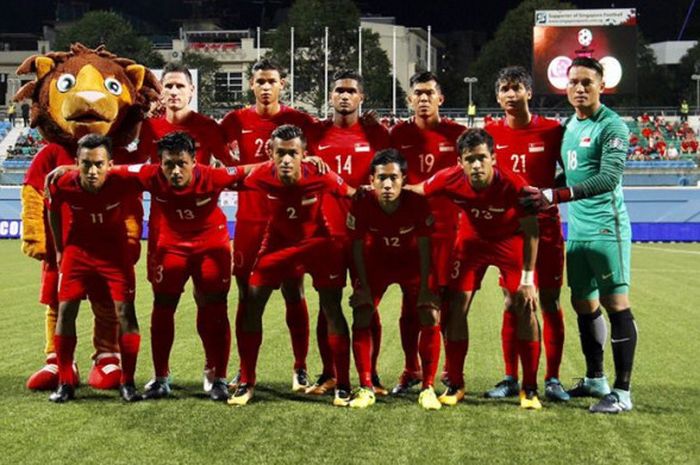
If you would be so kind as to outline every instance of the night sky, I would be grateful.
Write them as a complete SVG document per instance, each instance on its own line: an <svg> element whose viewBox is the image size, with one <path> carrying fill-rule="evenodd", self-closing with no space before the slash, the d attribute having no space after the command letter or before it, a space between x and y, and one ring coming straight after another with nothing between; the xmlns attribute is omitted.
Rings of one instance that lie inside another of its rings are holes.
<svg viewBox="0 0 700 465"><path fill-rule="evenodd" d="M487 0L483 2L442 0L417 1L413 0L375 0L371 1L356 1L362 12L396 17L398 24L409 26L421 26L432 25L434 33L462 30L483 31L489 38L507 12L520 2L513 0ZM638 19L642 31L648 42L654 42L677 39L692 0L652 0L620 1L572 0L581 8L634 7L638 9ZM188 17L192 7L187 0L151 0L144 2L129 0L84 0L79 2L60 2L65 5L76 3L86 4L95 9L113 9L129 16L139 17L152 26L155 31L167 34L177 31L177 24L173 19ZM223 28L250 28L259 25L262 17L263 27L273 27L284 16L284 8L289 7L292 0L212 0L210 9L219 18L223 18ZM40 32L43 23L54 21L57 0L1 0L3 13L0 17L0 32ZM697 40L700 36L700 2L690 16L683 38L687 40ZM207 16L206 6L202 16Z"/></svg>

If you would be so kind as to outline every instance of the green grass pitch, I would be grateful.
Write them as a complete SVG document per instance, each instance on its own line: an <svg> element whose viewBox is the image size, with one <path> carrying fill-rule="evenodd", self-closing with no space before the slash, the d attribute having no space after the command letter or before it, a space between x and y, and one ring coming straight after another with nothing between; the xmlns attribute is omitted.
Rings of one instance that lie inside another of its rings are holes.
<svg viewBox="0 0 700 465"><path fill-rule="evenodd" d="M700 431L700 375L693 355L700 353L699 333L700 311L700 244L640 244L633 247L633 283L631 299L640 330L633 386L635 411L617 416L599 416L588 413L589 398L556 405L546 402L543 411L520 411L515 400L495 401L481 399L481 394L502 376L499 335L502 305L495 272L490 271L471 313L471 344L466 366L467 400L456 408L424 413L417 404L417 393L402 399L380 399L374 407L361 412L331 407L330 397L313 399L290 393L292 358L281 298L276 293L267 308L255 402L241 409L213 403L201 393L202 348L195 331L194 308L190 290L183 298L177 314L176 339L171 361L176 388L175 399L124 405L115 392L98 392L83 386L77 392L78 400L65 405L49 404L46 393L32 393L23 388L26 377L43 363L43 311L37 301L39 264L21 255L18 241L0 241L0 303L0 463L113 464L165 463L202 464L227 463L434 464L471 463L508 464L700 464L697 436ZM389 387L403 367L398 332L398 291L391 287L381 307L384 334L379 373ZM144 337L136 379L141 387L151 374L149 319L151 294L140 262L137 309ZM567 387L584 372L576 322L564 289L567 338L561 377ZM83 306L78 324L79 338L77 357L84 381L90 368L90 308ZM312 329L309 374L316 375L320 367ZM307 296L314 326L318 300L310 288ZM608 374L613 374L610 350L606 352ZM229 299L232 319L236 296L233 290ZM235 344L230 367L237 365Z"/></svg>

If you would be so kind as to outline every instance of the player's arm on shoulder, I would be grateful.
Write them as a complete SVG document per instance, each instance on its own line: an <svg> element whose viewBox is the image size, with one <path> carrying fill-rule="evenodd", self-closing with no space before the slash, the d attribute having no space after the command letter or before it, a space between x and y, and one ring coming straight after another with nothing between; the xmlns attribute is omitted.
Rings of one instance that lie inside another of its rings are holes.
<svg viewBox="0 0 700 465"><path fill-rule="evenodd" d="M57 262L60 266L60 258L63 250L62 223L61 207L63 202L60 187L56 185L52 185L49 190L50 191L48 215L49 225L53 236L53 240L57 256Z"/></svg>
<svg viewBox="0 0 700 465"><path fill-rule="evenodd" d="M422 196L426 196L427 195L425 189L425 181L422 182L418 184L407 184L403 186L403 189L417 194Z"/></svg>
<svg viewBox="0 0 700 465"><path fill-rule="evenodd" d="M227 166L234 166L238 163L233 156L230 145L227 143L225 134L222 126L212 120L210 128L210 132L209 137L212 138L208 141L211 153L215 159Z"/></svg>

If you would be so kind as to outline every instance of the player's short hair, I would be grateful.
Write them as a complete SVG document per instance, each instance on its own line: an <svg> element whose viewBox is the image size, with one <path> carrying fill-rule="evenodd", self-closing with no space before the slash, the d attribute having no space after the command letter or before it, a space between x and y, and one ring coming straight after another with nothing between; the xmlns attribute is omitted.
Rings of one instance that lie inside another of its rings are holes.
<svg viewBox="0 0 700 465"><path fill-rule="evenodd" d="M593 58L589 57L584 57L580 56L573 59L571 63L567 69L567 77L569 72L573 67L578 66L588 68L594 70L598 74L601 79L604 77L604 69L601 63L597 60Z"/></svg>
<svg viewBox="0 0 700 465"><path fill-rule="evenodd" d="M332 86L334 86L334 83L339 80L349 79L354 80L357 82L359 90L363 93L364 87L364 82L363 78L356 70L352 69L346 69L344 70L340 70L333 74L333 82Z"/></svg>
<svg viewBox="0 0 700 465"><path fill-rule="evenodd" d="M419 72L412 75L409 81L409 85L412 89L416 84L422 83L426 83L434 80L439 90L440 88L440 83L438 79L436 74L430 71L425 71L423 72Z"/></svg>
<svg viewBox="0 0 700 465"><path fill-rule="evenodd" d="M77 150L76 155L78 155L82 149L86 149L90 150L95 149L99 147L104 147L108 155L108 159L112 159L112 139L108 136L95 133L90 133L80 138L77 145Z"/></svg>
<svg viewBox="0 0 700 465"><path fill-rule="evenodd" d="M297 126L289 124L285 124L277 127L272 133L269 140L279 139L284 141L288 141L297 138L301 140L303 147L306 147L306 138L301 128Z"/></svg>
<svg viewBox="0 0 700 465"><path fill-rule="evenodd" d="M397 164L401 170L402 174L407 175L407 161L397 149L393 148L388 148L376 152L371 162L370 167L371 174L374 174L377 166L381 166L393 163Z"/></svg>
<svg viewBox="0 0 700 465"><path fill-rule="evenodd" d="M460 135L457 140L457 145L460 156L466 152L482 144L486 144L487 147L490 153L493 153L493 148L494 142L492 137L488 132L481 128L469 128Z"/></svg>
<svg viewBox="0 0 700 465"><path fill-rule="evenodd" d="M286 77L286 73L280 65L274 61L268 58L262 58L253 64L251 71L251 78L256 71L277 71L280 75L281 79L282 78Z"/></svg>
<svg viewBox="0 0 700 465"><path fill-rule="evenodd" d="M193 85L193 79L190 71L188 67L182 63L178 62L169 62L164 65L161 76L161 82L168 73L183 73L186 77L189 83Z"/></svg>
<svg viewBox="0 0 700 465"><path fill-rule="evenodd" d="M498 94L501 83L505 83L522 84L528 91L532 91L532 77L523 66L509 66L501 69L499 71L495 81L495 92Z"/></svg>
<svg viewBox="0 0 700 465"><path fill-rule="evenodd" d="M183 131L175 131L167 134L160 139L156 141L158 155L162 157L163 153L167 151L171 154L187 153L194 158L196 151L194 139L187 133Z"/></svg>

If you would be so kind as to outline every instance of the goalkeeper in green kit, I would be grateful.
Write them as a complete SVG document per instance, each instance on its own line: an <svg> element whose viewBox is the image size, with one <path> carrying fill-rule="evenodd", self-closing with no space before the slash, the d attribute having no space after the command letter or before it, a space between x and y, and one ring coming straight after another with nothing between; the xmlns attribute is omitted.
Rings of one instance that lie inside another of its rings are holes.
<svg viewBox="0 0 700 465"><path fill-rule="evenodd" d="M586 362L586 376L568 393L573 397L593 396L601 399L589 409L595 413L617 413L631 410L630 381L637 338L637 330L629 300L631 232L630 220L624 203L621 180L628 147L628 130L621 117L601 103L600 96L604 88L603 66L595 59L577 56L568 69L567 96L576 113L566 121L561 153L568 187L549 189L526 188L521 200L526 207L535 210L554 208L556 203L571 202L568 209L568 234L566 250L566 262L572 305L577 314L582 349ZM612 391L604 374L603 352L607 337L607 329L601 310L601 304L607 312L610 321L612 350L616 374Z"/></svg>

